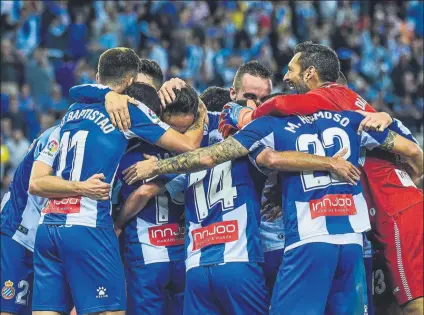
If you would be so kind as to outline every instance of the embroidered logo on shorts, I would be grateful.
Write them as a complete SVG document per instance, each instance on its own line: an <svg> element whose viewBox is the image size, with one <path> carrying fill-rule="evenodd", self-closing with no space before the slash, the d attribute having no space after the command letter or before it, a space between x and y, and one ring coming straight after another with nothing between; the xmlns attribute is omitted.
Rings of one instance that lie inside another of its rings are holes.
<svg viewBox="0 0 424 315"><path fill-rule="evenodd" d="M1 293L3 298L7 300L12 299L15 295L15 290L13 286L14 283L11 281L9 280L5 282L5 286L2 289Z"/></svg>
<svg viewBox="0 0 424 315"><path fill-rule="evenodd" d="M107 292L107 289L101 286L101 287L98 288L97 291L98 294L97 294L96 298L107 298L108 296L106 292Z"/></svg>

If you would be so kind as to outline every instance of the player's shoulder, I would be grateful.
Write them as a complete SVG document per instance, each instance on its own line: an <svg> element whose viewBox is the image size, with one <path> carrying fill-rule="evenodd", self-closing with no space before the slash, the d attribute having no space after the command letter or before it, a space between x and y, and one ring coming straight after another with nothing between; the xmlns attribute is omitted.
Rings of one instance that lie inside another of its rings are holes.
<svg viewBox="0 0 424 315"><path fill-rule="evenodd" d="M137 103L134 107L134 105L130 105L129 108L129 113L132 119L136 119L137 120L146 118L150 120L154 123L159 123L160 119L159 118L152 109L149 108L145 103L137 101Z"/></svg>
<svg viewBox="0 0 424 315"><path fill-rule="evenodd" d="M51 127L46 130L38 137L36 141L37 141L36 145L40 150L49 144L53 147L58 147L60 136L60 126L58 125L54 125L56 126Z"/></svg>

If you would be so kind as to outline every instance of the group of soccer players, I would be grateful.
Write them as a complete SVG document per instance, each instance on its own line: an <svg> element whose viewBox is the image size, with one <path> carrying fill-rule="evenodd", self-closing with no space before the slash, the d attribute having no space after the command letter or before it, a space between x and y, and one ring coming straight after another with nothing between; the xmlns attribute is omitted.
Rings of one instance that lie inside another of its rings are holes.
<svg viewBox="0 0 424 315"><path fill-rule="evenodd" d="M337 56L330 47L305 42L297 46L284 78L298 94L289 95L271 94L272 74L256 61L245 63L237 72L230 91L212 86L199 97L193 88L176 78L163 84L163 74L156 63L139 57L129 48L110 48L100 57L96 84L71 87L70 96L74 102L58 126L52 127L36 139L15 174L9 189L2 202L1 223L1 312L7 314L68 314L74 306L77 313L162 314L421 314L423 310L423 193L414 185L423 175L423 153L407 128L385 113L376 113L365 100L345 86ZM370 255L367 248L366 232L374 247Z"/></svg>

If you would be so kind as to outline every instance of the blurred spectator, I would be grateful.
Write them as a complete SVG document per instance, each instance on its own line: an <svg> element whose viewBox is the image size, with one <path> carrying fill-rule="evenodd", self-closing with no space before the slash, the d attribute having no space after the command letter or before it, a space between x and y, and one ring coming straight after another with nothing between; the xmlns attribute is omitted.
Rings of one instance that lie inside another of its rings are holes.
<svg viewBox="0 0 424 315"><path fill-rule="evenodd" d="M12 132L12 137L4 142L6 146L9 151L10 156L14 157L10 160L11 170L12 174L16 168L22 160L26 153L30 145L30 143L25 137L21 129L14 129Z"/></svg>
<svg viewBox="0 0 424 315"><path fill-rule="evenodd" d="M69 94L69 89L74 86L76 82L75 78L76 64L72 57L66 54L65 54L62 60L60 61L55 73L56 81L61 87L62 91L64 97L68 98Z"/></svg>
<svg viewBox="0 0 424 315"><path fill-rule="evenodd" d="M73 58L78 59L81 57L86 55L87 51L86 47L88 38L88 28L86 24L86 17L83 12L79 12L76 14L75 21L69 26L69 50Z"/></svg>
<svg viewBox="0 0 424 315"><path fill-rule="evenodd" d="M10 95L10 99L9 110L7 113L2 113L2 117L10 119L11 126L14 130L18 129L23 130L26 135L27 131L24 112L19 110L19 101L17 96L15 95Z"/></svg>
<svg viewBox="0 0 424 315"><path fill-rule="evenodd" d="M35 106L32 96L31 98L30 88L28 84L24 84L21 90L21 92L19 96L19 110L26 112L27 111L33 111L35 110Z"/></svg>
<svg viewBox="0 0 424 315"><path fill-rule="evenodd" d="M18 53L17 53L15 48L10 40L4 39L1 43L1 50L2 56L0 66L1 64L1 81L2 85L5 84L22 84L23 80L23 63L24 61Z"/></svg>
<svg viewBox="0 0 424 315"><path fill-rule="evenodd" d="M53 84L54 80L54 71L52 66L48 58L46 49L41 48L37 48L34 53L31 59L26 62L25 69L25 78L30 90L36 104L41 104L45 101L49 94L50 88Z"/></svg>
<svg viewBox="0 0 424 315"><path fill-rule="evenodd" d="M69 106L69 102L62 97L62 93L60 85L56 84L54 84L51 88L51 93L46 103L44 104L43 109L46 111L52 111L58 114L59 115L63 114L67 110Z"/></svg>
<svg viewBox="0 0 424 315"><path fill-rule="evenodd" d="M94 83L99 56L106 49L118 46L128 46L137 50L142 58L148 58L158 62L166 79L173 76L180 76L200 92L211 86L230 88L236 71L243 62L256 59L274 72L274 91L287 92L289 88L282 80L295 45L305 39L332 46L338 54L349 86L363 96L378 110L384 110L401 119L414 132L418 139L422 139L423 85L423 1L332 1L170 1L76 1L17 1L2 1L1 12L2 41L1 76L2 111L2 140L10 139L13 129L21 129L30 141L41 131L55 124L69 104L68 95L69 88L76 84Z"/></svg>

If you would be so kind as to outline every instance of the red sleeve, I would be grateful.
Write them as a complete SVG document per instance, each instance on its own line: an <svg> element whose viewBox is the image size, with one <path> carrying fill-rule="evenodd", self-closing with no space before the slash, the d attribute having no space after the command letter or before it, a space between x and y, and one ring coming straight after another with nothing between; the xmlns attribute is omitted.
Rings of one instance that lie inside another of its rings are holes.
<svg viewBox="0 0 424 315"><path fill-rule="evenodd" d="M338 85L331 85L333 86L320 88L305 94L283 95L274 97L264 103L253 111L252 118L256 119L263 116L270 115L278 116L299 115L310 115L321 110L340 111L348 110L352 111L359 110L363 110L372 112L376 112L365 100L352 90L344 86Z"/></svg>
<svg viewBox="0 0 424 315"><path fill-rule="evenodd" d="M276 96L263 103L263 104L253 111L252 118L256 119L263 116L270 115L278 116L301 115L309 115L321 110L330 110L334 111L336 110L341 110L335 106L324 97L320 95L309 93L305 94L287 95Z"/></svg>

